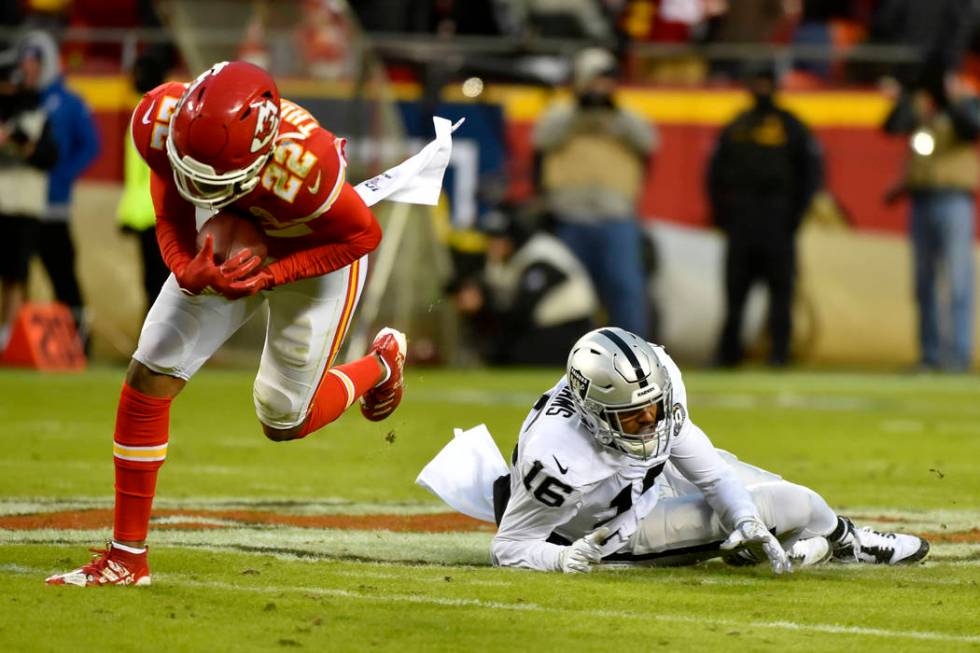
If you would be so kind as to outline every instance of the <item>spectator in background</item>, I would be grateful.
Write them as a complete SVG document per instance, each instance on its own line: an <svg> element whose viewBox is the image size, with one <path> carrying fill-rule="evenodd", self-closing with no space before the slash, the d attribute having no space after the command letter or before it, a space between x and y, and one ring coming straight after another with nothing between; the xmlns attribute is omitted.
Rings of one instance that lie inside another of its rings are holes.
<svg viewBox="0 0 980 653"><path fill-rule="evenodd" d="M29 262L36 246L39 218L45 213L47 201L47 171L57 161L57 146L37 89L29 84L15 57L13 62L0 72L0 296L0 351L6 347L12 324L25 298Z"/></svg>
<svg viewBox="0 0 980 653"><path fill-rule="evenodd" d="M976 144L980 131L980 107L976 98L965 89L954 75L937 70L926 78L921 87L902 93L884 124L887 133L909 135L909 152L903 178L885 199L893 200L907 193L911 201L911 238L914 261L915 292L917 302L921 369L941 369L960 372L971 369L973 356L975 253L975 198L980 172ZM949 325L952 337L942 335L938 293L940 269L944 269L949 292Z"/></svg>
<svg viewBox="0 0 980 653"><path fill-rule="evenodd" d="M784 0L730 0L725 3L725 10L714 10L708 40L721 43L764 43L771 42L777 34L779 28L798 5Z"/></svg>
<svg viewBox="0 0 980 653"><path fill-rule="evenodd" d="M911 88L933 73L928 71L949 71L958 68L972 36L976 20L976 10L971 0L880 0L874 11L871 27L871 41L875 43L913 46L919 53L915 62L892 67L895 74L906 88Z"/></svg>
<svg viewBox="0 0 980 653"><path fill-rule="evenodd" d="M709 163L707 189L714 222L728 238L725 271L726 314L717 353L717 363L723 366L736 366L743 358L741 331L743 310L750 287L757 280L764 280L769 292L769 335L772 342L767 361L774 366L784 366L790 361L791 313L796 269L796 232L812 199L822 182L822 158L817 144L807 127L791 113L775 104L776 76L772 66L761 66L751 74L748 83L754 102L752 107L739 115L723 129Z"/></svg>
<svg viewBox="0 0 980 653"><path fill-rule="evenodd" d="M557 238L544 231L534 232L531 224L508 207L484 215L483 228L488 237L486 264L482 274L459 284L453 295L457 308L476 323L485 362L494 364L559 365L564 363L569 348L583 331L593 328L593 316L599 304L587 273L578 260Z"/></svg>
<svg viewBox="0 0 980 653"><path fill-rule="evenodd" d="M58 161L50 171L47 189L47 207L41 217L37 251L50 278L56 299L69 307L83 342L88 344L87 327L84 312L84 303L76 272L76 253L70 230L71 193L76 180L98 155L100 144L94 121L82 99L66 87L61 72L59 49L51 35L43 31L32 31L20 41L21 66L26 84L37 87L58 149Z"/></svg>
<svg viewBox="0 0 980 653"><path fill-rule="evenodd" d="M657 133L648 122L618 105L614 96L617 85L617 67L614 57L604 49L591 48L578 53L574 63L574 104L558 104L547 111L534 130L536 186L555 222L555 233L583 262L600 294L611 324L645 336L649 334L647 283L642 257L643 235L636 216L636 206L645 182L651 157L658 145Z"/></svg>
<svg viewBox="0 0 980 653"><path fill-rule="evenodd" d="M851 0L804 0L800 17L792 38L794 45L811 46L818 46L829 51L833 47L832 22L836 19L850 15ZM795 62L794 67L799 70L805 70L821 77L826 77L830 74L831 66L829 61L805 60Z"/></svg>
<svg viewBox="0 0 980 653"><path fill-rule="evenodd" d="M157 243L155 226L156 217L150 193L150 169L136 149L127 124L127 131L124 141L124 179L123 192L117 207L117 215L121 230L138 238L141 253L142 277L145 300L145 309L152 305L170 272L163 260ZM143 95L164 82L168 66L164 57L154 50L137 57L132 72L132 82L138 94Z"/></svg>

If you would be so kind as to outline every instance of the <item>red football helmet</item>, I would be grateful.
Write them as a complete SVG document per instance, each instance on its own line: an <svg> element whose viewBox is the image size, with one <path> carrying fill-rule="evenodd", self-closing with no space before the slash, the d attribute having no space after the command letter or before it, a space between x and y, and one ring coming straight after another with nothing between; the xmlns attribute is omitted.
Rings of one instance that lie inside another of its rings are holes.
<svg viewBox="0 0 980 653"><path fill-rule="evenodd" d="M248 193L259 183L259 173L272 153L280 121L280 97L275 82L265 70L248 63L238 61L217 63L191 83L176 106L170 122L167 152L178 190L183 197L198 206L216 211Z"/></svg>

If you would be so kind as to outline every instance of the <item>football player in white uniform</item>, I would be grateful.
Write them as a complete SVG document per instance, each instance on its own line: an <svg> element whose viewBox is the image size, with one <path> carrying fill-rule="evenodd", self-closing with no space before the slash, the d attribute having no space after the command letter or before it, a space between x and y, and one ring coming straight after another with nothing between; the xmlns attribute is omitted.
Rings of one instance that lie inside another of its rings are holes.
<svg viewBox="0 0 980 653"><path fill-rule="evenodd" d="M492 495L499 528L490 548L494 565L569 572L587 572L597 562L635 564L688 564L723 555L731 564L753 564L767 560L776 574L832 559L849 562L892 564L920 561L928 552L928 543L917 536L857 529L849 519L837 515L816 492L741 461L727 452L715 449L706 435L689 417L685 387L679 369L664 349L619 328L603 328L587 333L572 347L565 376L538 400L522 425L509 474L496 479ZM452 505L451 490L440 495Z"/></svg>

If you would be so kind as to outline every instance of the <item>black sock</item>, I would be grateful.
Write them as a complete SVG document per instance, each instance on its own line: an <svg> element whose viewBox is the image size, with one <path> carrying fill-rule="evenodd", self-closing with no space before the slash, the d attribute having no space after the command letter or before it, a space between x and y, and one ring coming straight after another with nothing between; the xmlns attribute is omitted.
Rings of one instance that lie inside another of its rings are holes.
<svg viewBox="0 0 980 653"><path fill-rule="evenodd" d="M837 518L837 525L833 532L829 535L827 537L831 544L835 546L841 543L842 539L851 531L851 522L846 518L839 516Z"/></svg>

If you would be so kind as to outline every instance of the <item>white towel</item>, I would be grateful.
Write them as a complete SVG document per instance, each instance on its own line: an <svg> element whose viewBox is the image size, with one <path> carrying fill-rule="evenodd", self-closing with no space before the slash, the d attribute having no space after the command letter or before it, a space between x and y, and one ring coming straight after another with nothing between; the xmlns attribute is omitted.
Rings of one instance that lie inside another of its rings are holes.
<svg viewBox="0 0 980 653"><path fill-rule="evenodd" d="M463 118L454 124L445 118L433 117L436 138L424 147L420 152L394 167L355 186L355 190L369 207L384 199L400 202L415 204L436 205L441 191L444 172L449 163L452 147L451 134L464 122Z"/></svg>
<svg viewBox="0 0 980 653"><path fill-rule="evenodd" d="M455 510L479 520L494 523L493 484L495 480L510 471L485 424L466 430L454 429L455 437L425 466L416 479L416 483L433 493Z"/></svg>

